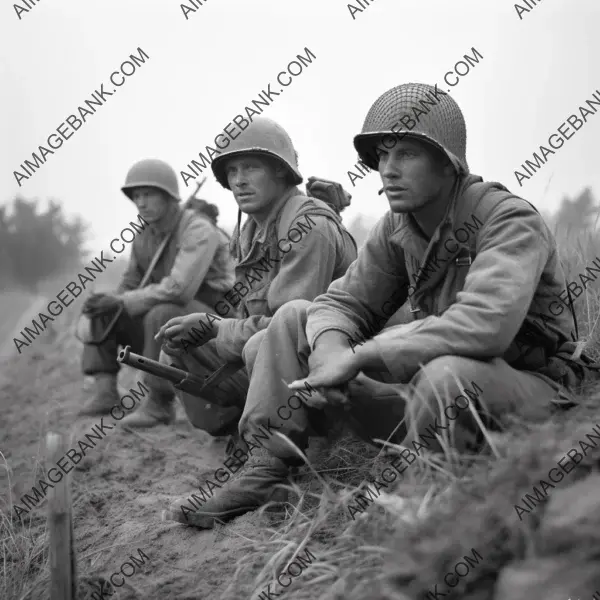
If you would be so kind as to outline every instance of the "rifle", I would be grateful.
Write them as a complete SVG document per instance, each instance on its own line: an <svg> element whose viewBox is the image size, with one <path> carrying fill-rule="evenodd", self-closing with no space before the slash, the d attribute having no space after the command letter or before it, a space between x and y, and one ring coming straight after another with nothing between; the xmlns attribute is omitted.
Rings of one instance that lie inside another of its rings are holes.
<svg viewBox="0 0 600 600"><path fill-rule="evenodd" d="M210 429L215 429L217 424L226 424L231 422L232 417L239 414L240 408L236 406L223 406L213 403L202 405L199 399L205 397L207 393L228 379L244 366L243 362L226 363L220 367L207 378L203 379L185 370L159 362L131 352L130 346L126 346L118 355L118 362L171 382L175 388L195 397L194 403L183 395L182 401L189 420L195 426L203 429L209 425L208 420L214 421L210 425Z"/></svg>
<svg viewBox="0 0 600 600"><path fill-rule="evenodd" d="M201 397L208 391L228 379L240 369L244 367L243 363L226 363L204 380L189 372L176 367L167 365L132 352L129 345L119 352L118 362L167 380L171 382L175 388L195 396Z"/></svg>
<svg viewBox="0 0 600 600"><path fill-rule="evenodd" d="M207 177L205 176L199 181L196 180L196 187L194 191L192 192L188 198L185 203L186 207L193 200L194 200L198 192L204 184L206 181Z"/></svg>
<svg viewBox="0 0 600 600"><path fill-rule="evenodd" d="M104 331L97 339L93 339L89 330L90 326L87 318L81 314L79 321L86 321L82 324L77 326L75 334L76 338L82 342L94 345L100 345L104 343L115 326L124 309L122 304L117 310ZM173 229L163 241L153 257L150 265L136 289L145 287L150 278L155 267L163 253L174 232ZM206 176L201 180L196 182L196 188L192 193L186 202L186 204L192 201L207 179ZM83 333L79 333L80 327ZM174 229L178 226L176 224Z"/></svg>

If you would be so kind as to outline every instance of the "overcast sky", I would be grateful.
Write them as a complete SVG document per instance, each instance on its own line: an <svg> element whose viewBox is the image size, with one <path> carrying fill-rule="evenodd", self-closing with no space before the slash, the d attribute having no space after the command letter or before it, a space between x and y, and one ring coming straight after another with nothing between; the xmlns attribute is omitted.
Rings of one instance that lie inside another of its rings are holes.
<svg viewBox="0 0 600 600"><path fill-rule="evenodd" d="M18 192L27 197L58 198L70 215L78 213L91 224L90 251L100 251L137 213L119 189L131 164L145 156L166 159L179 173L213 138L297 56L309 48L317 57L264 112L288 130L299 154L303 177L318 175L340 181L353 195L352 206L343 214L346 224L359 212L377 218L388 208L385 196L377 196L380 176L371 173L353 188L346 173L357 161L351 138L359 132L369 107L385 90L404 82L443 83L444 74L475 47L484 58L451 91L464 112L468 130L467 155L471 170L489 180L498 180L542 209L554 209L564 194L574 195L587 185L600 192L599 152L600 116L595 115L521 188L513 173L596 90L600 90L599 0L545 0L519 18L514 3L502 0L434 0L422 1L376 0L352 18L347 3L337 0L208 0L186 19L175 0L44 0L18 18L9 0L0 6L1 88L0 204L9 202ZM84 100L109 79L110 74L140 46L151 58L59 149L19 188L13 173ZM202 195L220 206L222 224L231 230L237 215L235 201L210 175ZM189 193L180 177L180 190L184 198Z"/></svg>

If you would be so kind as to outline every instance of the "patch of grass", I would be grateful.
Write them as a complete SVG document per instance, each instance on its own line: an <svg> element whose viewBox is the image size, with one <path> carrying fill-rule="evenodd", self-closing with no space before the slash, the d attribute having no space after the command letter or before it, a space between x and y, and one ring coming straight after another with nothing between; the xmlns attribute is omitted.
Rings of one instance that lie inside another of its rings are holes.
<svg viewBox="0 0 600 600"><path fill-rule="evenodd" d="M257 518L267 526L247 528L243 533L225 527L225 535L238 535L245 543L245 553L236 565L234 577L221 596L226 599L257 598L270 582L272 591L277 577L308 550L315 557L285 591L286 599L361 600L419 600L463 557L475 548L484 558L458 588L463 599L492 600L501 572L513 562L542 554L540 525L548 507L542 504L521 522L513 508L552 465L597 419L600 423L599 395L591 390L579 408L560 414L544 424L520 423L502 434L489 432L480 424L487 442L487 452L476 456L459 456L447 444L443 456L418 457L418 463L406 471L406 478L382 493L366 511L352 519L348 508L362 483L375 480L389 461L389 456L345 432L313 456L309 450L310 467L302 468L290 489L290 501L280 512L257 511ZM2 543L0 598L11 600L34 600L47 596L49 577L46 522L43 516L34 512L19 523L12 508L14 492L7 460L3 459L10 491L0 508L0 539ZM573 282L600 253L600 240L593 231L567 236L557 232L567 280ZM597 324L600 317L600 286L590 285L575 303L581 337L587 341L586 352L600 359ZM571 547L565 555L591 561L600 555L600 522L597 528L574 533L581 539L587 534L584 550ZM46 368L52 367L56 378L70 369L58 356L76 348L69 336L60 335L52 347L54 355L43 361ZM595 450L563 484L567 488L597 472L600 454ZM22 389L6 384L12 402L18 402ZM400 452L401 446L387 445L388 454ZM38 352L26 360L41 363ZM86 491L74 488L74 501ZM175 587L164 594L173 597Z"/></svg>

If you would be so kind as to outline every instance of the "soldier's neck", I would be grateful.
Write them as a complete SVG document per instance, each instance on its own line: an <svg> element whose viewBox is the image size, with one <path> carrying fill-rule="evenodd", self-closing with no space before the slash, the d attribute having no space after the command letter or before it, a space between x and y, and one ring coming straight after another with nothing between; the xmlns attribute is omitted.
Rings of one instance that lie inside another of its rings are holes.
<svg viewBox="0 0 600 600"><path fill-rule="evenodd" d="M255 222L259 229L264 229L275 219L283 206L289 199L293 195L298 192L297 188L295 186L290 188L286 188L268 207L264 212L251 214L250 216Z"/></svg>
<svg viewBox="0 0 600 600"><path fill-rule="evenodd" d="M411 214L421 231L428 240L432 238L436 230L440 224L445 218L450 207L455 189L455 185L456 179L451 179L443 187L437 197L433 199L424 207L419 211Z"/></svg>

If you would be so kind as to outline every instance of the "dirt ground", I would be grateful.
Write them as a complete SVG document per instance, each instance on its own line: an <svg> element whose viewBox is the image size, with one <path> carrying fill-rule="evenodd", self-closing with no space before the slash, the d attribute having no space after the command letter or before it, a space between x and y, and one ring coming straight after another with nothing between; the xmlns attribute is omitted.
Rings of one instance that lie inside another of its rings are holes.
<svg viewBox="0 0 600 600"><path fill-rule="evenodd" d="M104 419L106 434L76 467L72 473L75 542L79 585L78 598L87 599L132 555L138 557L140 549L148 558L125 582L115 597L158 599L250 598L253 590L251 580L244 592L231 585L237 561L253 547L253 538L271 522L272 516L249 515L238 518L232 526L204 531L161 520L161 513L175 497L190 494L204 474L210 475L225 459L225 444L192 427L179 404L175 426L163 426L139 433L126 432L110 417ZM0 366L1 451L6 465L0 472L3 490L11 492L12 502L17 503L41 477L40 462L43 458L46 433L50 431L72 436L72 446L100 422L100 418L78 418L75 413L89 393L89 381L84 382L80 370L80 345L61 323L53 340L38 338L18 356L10 336L2 336L6 347ZM21 592L7 597L36 600L48 597L48 572L28 578ZM11 305L4 303L3 322L26 323L26 318L18 318L19 307L28 307L21 315L31 315L44 299L23 298L18 303L11 297ZM47 500L43 500L27 514L23 514L24 529L31 538L45 529ZM124 366L118 380L123 392L134 385L134 371ZM1 509L8 516L10 500L3 491ZM34 575L36 561L32 561L29 576ZM69 313L78 314L78 307L72 306ZM24 582L13 582L18 589Z"/></svg>
<svg viewBox="0 0 600 600"><path fill-rule="evenodd" d="M180 405L176 423L137 433L125 431L110 417L104 419L105 434L71 472L78 588L77 600L105 598L161 600L247 599L266 600L285 596L286 600L424 600L435 582L470 549L479 547L486 561L470 573L460 600L532 600L600 597L599 553L600 543L600 445L533 516L522 522L515 517L514 505L548 473L548 464L558 459L600 419L600 386L590 398L588 408L565 414L540 428L519 427L494 443L496 456L479 456L484 477L473 479L466 500L464 472L447 462L438 470L415 469L391 494L382 493L373 506L353 522L347 509L354 487L377 469L369 448L346 438L321 448L322 463L314 462L318 478L305 466L297 479L302 500L279 508L277 512L250 513L208 532L161 520L161 514L174 498L188 495L220 466L225 457L225 444L190 426ZM49 598L47 499L42 500L18 521L14 508L41 478L47 432L70 435L69 449L101 422L98 418L78 418L75 413L91 392L80 371L81 346L72 335L73 322L80 309L77 303L46 333L18 355L7 331L20 329L44 301L41 297L13 295L1 305L5 354L0 360L0 550L0 600L45 600ZM272 584L294 558L310 556L316 557L285 590ZM123 392L135 386L135 372L123 367L119 382ZM124 566L123 586L115 590L107 581ZM501 550L492 555L489 549L496 538L504 539Z"/></svg>

